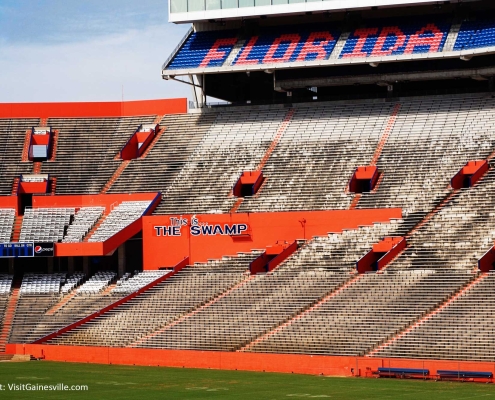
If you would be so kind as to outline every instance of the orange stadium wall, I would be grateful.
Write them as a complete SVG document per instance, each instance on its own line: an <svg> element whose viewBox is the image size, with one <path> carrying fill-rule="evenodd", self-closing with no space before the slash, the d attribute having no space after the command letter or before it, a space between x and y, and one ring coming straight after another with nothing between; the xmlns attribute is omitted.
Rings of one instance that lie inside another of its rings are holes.
<svg viewBox="0 0 495 400"><path fill-rule="evenodd" d="M160 193L137 193L133 194L114 194L90 195L33 196L33 207L40 208L75 207L73 208L98 206L105 207L106 213L110 212L113 206L125 201L140 201L145 200L154 201L147 213L151 213L158 204L161 199ZM75 243L55 243L55 255L58 257L83 256L98 256L110 254L122 243L138 233L142 230L142 218L133 223L104 242L88 243L89 242Z"/></svg>
<svg viewBox="0 0 495 400"><path fill-rule="evenodd" d="M157 197L158 193L137 193L133 194L118 194L86 195L68 195L46 196L33 196L33 207L36 208L48 207L46 208L59 207L79 207L106 206L106 212L112 211L111 210L112 205L115 205L124 201L136 201L153 200Z"/></svg>
<svg viewBox="0 0 495 400"><path fill-rule="evenodd" d="M20 197L16 196L0 196L0 208L11 208L16 210L16 214L18 213Z"/></svg>
<svg viewBox="0 0 495 400"><path fill-rule="evenodd" d="M113 117L147 115L163 115L183 113L187 113L187 99L183 98L177 99L169 99L117 102L90 102L68 103L0 103L0 118L45 118L50 117L54 118L59 117L71 118L80 117Z"/></svg>
<svg viewBox="0 0 495 400"><path fill-rule="evenodd" d="M436 374L437 370L483 371L495 373L495 363L461 361L396 359L357 357L275 354L231 352L220 352L126 348L90 347L23 344L8 344L6 350L7 354L27 354L50 361L107 364L177 367L228 370L263 371L268 372L291 373L350 377L355 376L370 377L372 371L376 371L378 367L428 369L431 376Z"/></svg>
<svg viewBox="0 0 495 400"><path fill-rule="evenodd" d="M188 215L147 216L143 217L143 258L145 270L154 270L175 265L187 256L191 263L198 262L205 262L209 259L216 259L226 255L234 255L240 252L248 252L254 249L263 249L278 242L292 242L298 239L310 239L315 236L323 236L331 232L340 232L344 229L355 229L362 225L370 225L376 222L388 222L394 218L401 218L402 213L401 209L374 209L372 210L346 210L258 213L211 214L194 216ZM192 217L196 218L201 230L201 224L225 226L244 225L248 228L241 235L231 236L227 234L193 236L191 222ZM169 231L175 228L171 233L178 236L162 235L165 228ZM176 219L179 226L174 227L171 222L172 218ZM157 233L157 227L160 232L160 237Z"/></svg>

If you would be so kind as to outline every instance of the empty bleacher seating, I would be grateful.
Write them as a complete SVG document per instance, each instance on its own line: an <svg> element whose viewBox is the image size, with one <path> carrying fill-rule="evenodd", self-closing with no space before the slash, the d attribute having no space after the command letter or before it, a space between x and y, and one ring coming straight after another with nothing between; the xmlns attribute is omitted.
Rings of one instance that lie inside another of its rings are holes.
<svg viewBox="0 0 495 400"><path fill-rule="evenodd" d="M489 160L495 149L493 115L495 99L487 95L470 95L403 98L397 102L377 100L295 105L290 109L279 106L219 109L198 114L167 116L163 121L164 132L146 158L133 160L111 188L109 193L161 191L163 199L156 214L217 213L230 211L236 200L231 191L241 172L255 170L261 165L266 180L256 196L246 197L237 212L343 209L403 208L403 218L311 239L276 269L266 274L249 276L249 264L263 252L258 251L192 265L106 313L50 341L50 344L334 355L393 357L469 360L495 362L493 312L489 297L495 288L495 273L490 273L451 302L446 303L481 276L474 271L480 258L494 246L495 171L491 168L473 187L453 190L449 180L470 160ZM171 271L128 273L118 280L114 272L99 272L86 281L82 274L24 275L10 342L34 341L105 307L160 278ZM100 162L106 166L93 180L91 176L96 167L82 157L84 145L75 150L75 162L69 168L71 144L63 144L59 168L69 172L60 193L97 193L120 161L114 160L121 138L124 142L136 127L137 119L63 122L51 119L49 124L62 131L77 130L74 139L83 144L84 130L98 126L107 133L97 140L98 146L111 149ZM26 209L20 240L81 242L103 214L103 208L58 209ZM358 276L355 270L357 261L386 236L407 236L407 248L382 271ZM113 209L89 238L92 243L105 241L141 217L151 202L123 202ZM370 164L374 160L381 176L376 189L361 196L358 202L347 186L356 167ZM0 240L10 241L15 210L0 210L6 225L0 224ZM0 312L13 280L0 278ZM417 327L413 325L447 303L445 307ZM401 332L406 334L382 348Z"/></svg>
<svg viewBox="0 0 495 400"><path fill-rule="evenodd" d="M77 293L87 295L98 294L102 291L115 279L117 275L115 272L107 271L98 272L85 282L77 289Z"/></svg>
<svg viewBox="0 0 495 400"><path fill-rule="evenodd" d="M124 201L114 208L104 220L103 222L88 240L90 242L102 242L110 238L140 218L152 203L149 201Z"/></svg>
<svg viewBox="0 0 495 400"><path fill-rule="evenodd" d="M495 326L494 322L495 308L492 300L492 296L495 290L495 273L489 273L487 277L471 287L437 314L375 354L378 357L426 358L456 360L466 360L495 362Z"/></svg>
<svg viewBox="0 0 495 400"><path fill-rule="evenodd" d="M351 108L347 104L325 105L296 108L292 121L263 169L266 181L259 195L253 198L246 198L238 212L322 209L347 209L353 198L353 194L346 194L346 187L356 167L369 164L395 104L383 103L358 102Z"/></svg>
<svg viewBox="0 0 495 400"><path fill-rule="evenodd" d="M0 296L5 296L10 294L13 279L13 275L10 275L0 274Z"/></svg>
<svg viewBox="0 0 495 400"><path fill-rule="evenodd" d="M62 285L60 290L63 295L67 294L73 290L82 283L85 277L86 276L82 273L74 273L66 279L65 283Z"/></svg>
<svg viewBox="0 0 495 400"><path fill-rule="evenodd" d="M414 270L379 274L365 274L348 287L313 310L252 347L248 351L261 352L361 356L377 345L383 342L423 316L427 312L435 308L473 279L474 275L468 271L456 272L442 272Z"/></svg>
<svg viewBox="0 0 495 400"><path fill-rule="evenodd" d="M351 25L349 34L342 49L338 48L339 54L332 54L341 35L339 23L313 24L295 24L275 27L260 26L255 34L247 34L241 31L225 30L192 32L164 68L172 72L178 69L213 68L213 67L251 65L272 65L278 63L322 61L331 58L358 58L392 56L412 54L442 52L451 27L450 21L445 18L432 16L428 18L423 17L406 19L400 18L362 21L359 27ZM476 27L469 26L465 28L475 31ZM480 40L486 47L490 43Z"/></svg>
<svg viewBox="0 0 495 400"><path fill-rule="evenodd" d="M129 276L124 279L118 281L116 287L111 291L114 293L123 293L127 294L132 293L147 285L156 280L173 271L171 270L166 270L164 271L150 271L136 272L134 276ZM129 273L126 275L130 275Z"/></svg>
<svg viewBox="0 0 495 400"><path fill-rule="evenodd" d="M0 119L0 135L2 138L0 157L0 176L2 177L0 187L0 195L11 195L14 179L25 173L29 173L33 170L31 163L21 163L26 135L27 131L32 129L32 127L39 124L39 119Z"/></svg>
<svg viewBox="0 0 495 400"><path fill-rule="evenodd" d="M123 172L110 189L108 193L143 192L154 192L165 191L172 183L176 176L180 172L187 160L196 148L217 117L217 113L208 113L204 114L182 114L165 116L161 123L165 130L146 157L134 160Z"/></svg>
<svg viewBox="0 0 495 400"><path fill-rule="evenodd" d="M472 188L468 189L463 189L444 207L432 216L430 220L413 234L408 240L408 248L388 267L392 269L413 268L427 268L472 269L477 267L478 262L486 252L492 248L495 240L495 232L493 228L495 221L495 214L492 209L492 205L495 200L495 170L490 170L485 177Z"/></svg>
<svg viewBox="0 0 495 400"><path fill-rule="evenodd" d="M78 273L68 276L64 274L26 274L23 280L20 299L17 308L10 338L10 343L28 343L41 338L83 318L117 301L166 274L171 271L163 271L135 272L133 276L120 285L113 284L116 278L116 273L109 271L101 271L86 280L84 274ZM7 280L12 284L12 275ZM0 307L2 297L0 293Z"/></svg>
<svg viewBox="0 0 495 400"><path fill-rule="evenodd" d="M225 56L221 59L212 60L208 60L208 66L221 66L236 43L237 32L231 30L218 32L219 31L208 32L193 32L184 44L180 51L174 58L167 68L172 69L179 69L195 67L199 67L206 58L210 50L217 41L220 40L231 39L230 43L226 42L223 44L221 49L226 52Z"/></svg>
<svg viewBox="0 0 495 400"><path fill-rule="evenodd" d="M16 211L13 209L0 209L0 243L10 242L11 240Z"/></svg>
<svg viewBox="0 0 495 400"><path fill-rule="evenodd" d="M253 111L249 109L243 109L236 112L219 113L214 123L205 135L173 181L163 192L163 198L156 211L159 214L174 214L199 212L208 213L224 213L229 211L237 200L229 195L242 172L255 169L263 157L273 140L287 112L283 109L265 109Z"/></svg>
<svg viewBox="0 0 495 400"><path fill-rule="evenodd" d="M61 285L65 280L66 276L65 274L33 274L29 273L24 275L20 289L20 295L29 294L59 294Z"/></svg>
<svg viewBox="0 0 495 400"><path fill-rule="evenodd" d="M103 214L106 208L102 207L81 207L77 212L72 223L68 228L65 236L62 241L66 243L82 242L84 238L94 226L99 219Z"/></svg>
<svg viewBox="0 0 495 400"><path fill-rule="evenodd" d="M25 210L19 241L24 242L34 241L43 242L61 242L64 237L65 232L71 221L71 219L75 212L75 208L30 208Z"/></svg>
<svg viewBox="0 0 495 400"><path fill-rule="evenodd" d="M249 263L258 256L261 252L253 252L210 262L187 267L149 290L99 317L61 336L54 338L51 342L59 344L65 344L95 346L99 345L121 347L131 344L146 335L162 328L220 295L225 291L248 278ZM146 314L146 318L141 317Z"/></svg>
<svg viewBox="0 0 495 400"><path fill-rule="evenodd" d="M454 49L455 50L464 50L495 46L495 18L479 16L477 18L467 19L462 23Z"/></svg>
<svg viewBox="0 0 495 400"><path fill-rule="evenodd" d="M106 118L68 118L64 119L56 118L49 119L48 123L53 129L59 131L58 135L56 155L54 162L43 163L41 171L47 173L56 178L56 194L92 194L99 193L122 162L115 158L119 152L141 124L151 124L156 116L144 116L142 117Z"/></svg>
<svg viewBox="0 0 495 400"><path fill-rule="evenodd" d="M394 126L377 162L377 166L383 177L375 193L364 193L357 207L363 209L370 208L401 207L406 215L416 215L420 219L431 210L453 190L449 186L451 178L470 160L487 158L495 147L495 138L492 133L493 122L491 115L495 106L495 101L491 96L467 95L409 99L401 102L401 107Z"/></svg>

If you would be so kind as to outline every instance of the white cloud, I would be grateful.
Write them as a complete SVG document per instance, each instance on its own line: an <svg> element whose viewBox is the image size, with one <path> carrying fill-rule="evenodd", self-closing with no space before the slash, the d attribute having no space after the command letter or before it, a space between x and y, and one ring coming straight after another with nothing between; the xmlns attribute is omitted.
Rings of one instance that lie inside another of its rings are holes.
<svg viewBox="0 0 495 400"><path fill-rule="evenodd" d="M175 29L167 29L167 25L146 27L144 24L142 29L130 30L121 34L91 39L82 42L44 45L22 44L11 45L0 41L0 102L82 101L113 101L121 99L122 85L124 85L125 100L182 97L192 98L189 86L175 82L163 81L160 74L162 64L181 39L183 34Z"/></svg>

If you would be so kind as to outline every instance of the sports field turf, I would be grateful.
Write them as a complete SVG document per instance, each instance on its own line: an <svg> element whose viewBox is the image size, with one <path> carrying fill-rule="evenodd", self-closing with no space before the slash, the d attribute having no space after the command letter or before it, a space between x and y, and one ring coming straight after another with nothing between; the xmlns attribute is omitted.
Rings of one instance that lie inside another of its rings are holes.
<svg viewBox="0 0 495 400"><path fill-rule="evenodd" d="M334 378L313 376L229 371L176 369L170 368L116 366L43 362L31 362L27 363L0 363L0 384L6 389L0 392L0 399L188 399L238 399L259 400L282 399L354 399L358 400L373 399L431 399L435 400L486 399L495 398L495 386L490 384L482 384L382 379ZM77 392L9 391L6 384L54 385L58 383L69 385L87 385L90 390Z"/></svg>

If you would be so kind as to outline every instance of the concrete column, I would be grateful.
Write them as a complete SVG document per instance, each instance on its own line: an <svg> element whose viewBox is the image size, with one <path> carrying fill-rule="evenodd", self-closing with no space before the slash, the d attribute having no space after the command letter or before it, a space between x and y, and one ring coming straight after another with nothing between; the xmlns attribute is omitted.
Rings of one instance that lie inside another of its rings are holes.
<svg viewBox="0 0 495 400"><path fill-rule="evenodd" d="M75 270L75 268L74 257L68 257L68 270L69 274L74 274Z"/></svg>
<svg viewBox="0 0 495 400"><path fill-rule="evenodd" d="M118 276L119 278L123 276L126 270L126 266L125 247L125 243L123 243L118 249Z"/></svg>
<svg viewBox="0 0 495 400"><path fill-rule="evenodd" d="M47 257L47 264L48 272L49 274L53 274L54 270L54 259L53 257L49 257L48 259Z"/></svg>
<svg viewBox="0 0 495 400"><path fill-rule="evenodd" d="M89 276L89 257L83 257L83 273L87 276Z"/></svg>
<svg viewBox="0 0 495 400"><path fill-rule="evenodd" d="M9 274L14 275L15 271L14 267L14 263L15 259L14 258L10 258L9 260L8 258L8 264Z"/></svg>

